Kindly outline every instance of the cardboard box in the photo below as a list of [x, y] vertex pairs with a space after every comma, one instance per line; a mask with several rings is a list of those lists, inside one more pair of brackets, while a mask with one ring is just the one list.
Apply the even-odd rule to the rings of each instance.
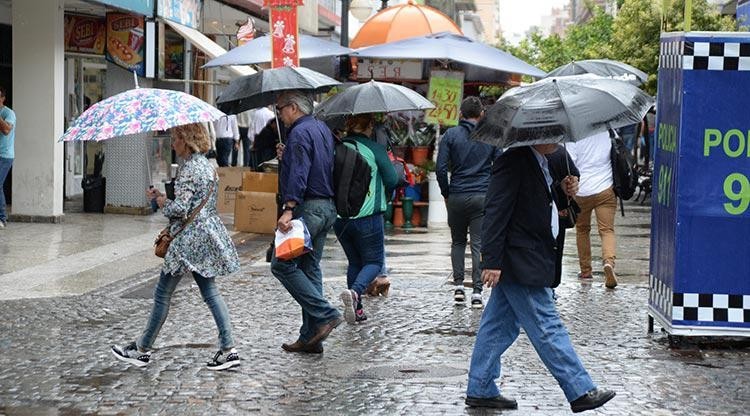
[[242, 191], [253, 192], [257, 192], [278, 193], [278, 173], [248, 172], [244, 172], [242, 180]]
[[236, 192], [241, 190], [242, 186], [243, 173], [250, 171], [250, 168], [244, 167], [221, 167], [216, 169], [219, 179], [219, 190], [217, 196], [217, 210], [221, 213], [232, 213], [235, 208], [235, 200]]
[[274, 234], [277, 221], [277, 215], [276, 194], [268, 192], [255, 192], [237, 191], [236, 195], [234, 221], [234, 227], [235, 231], [239, 231], [266, 234]]

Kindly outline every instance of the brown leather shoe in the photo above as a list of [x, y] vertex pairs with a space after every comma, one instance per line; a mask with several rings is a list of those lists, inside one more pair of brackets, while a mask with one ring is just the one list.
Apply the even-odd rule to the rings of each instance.
[[380, 276], [375, 279], [370, 284], [365, 292], [367, 295], [376, 297], [381, 295], [386, 297], [388, 294], [390, 285], [390, 281], [388, 277]]
[[328, 337], [333, 330], [343, 322], [343, 318], [339, 316], [335, 318], [320, 326], [317, 331], [315, 335], [310, 339], [306, 345], [311, 346], [311, 347], [321, 343]]
[[291, 344], [282, 343], [282, 349], [288, 352], [292, 352], [309, 353], [318, 354], [323, 353], [323, 349], [322, 342], [314, 345], [309, 345], [298, 340]]

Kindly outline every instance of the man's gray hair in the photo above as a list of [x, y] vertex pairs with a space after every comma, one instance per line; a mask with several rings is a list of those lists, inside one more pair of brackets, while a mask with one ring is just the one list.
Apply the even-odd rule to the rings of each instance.
[[297, 90], [292, 90], [282, 94], [283, 102], [280, 104], [285, 105], [291, 103], [296, 104], [298, 108], [302, 113], [307, 115], [312, 114], [314, 106], [312, 98], [307, 94], [301, 91]]

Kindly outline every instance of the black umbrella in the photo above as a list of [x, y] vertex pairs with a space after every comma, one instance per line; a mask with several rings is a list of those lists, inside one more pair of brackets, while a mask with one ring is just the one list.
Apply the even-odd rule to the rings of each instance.
[[370, 113], [383, 113], [399, 111], [421, 110], [435, 108], [434, 104], [413, 90], [396, 84], [371, 80], [370, 82], [365, 83], [351, 87], [331, 97], [316, 108], [315, 113], [319, 118], [328, 118], [336, 116]]
[[647, 81], [648, 75], [644, 72], [632, 66], [622, 62], [604, 59], [592, 59], [590, 60], [572, 61], [553, 70], [547, 75], [547, 78], [574, 75], [587, 74], [592, 74], [604, 77], [616, 79], [629, 82], [637, 86], [641, 85]]
[[474, 139], [503, 148], [539, 144], [570, 142], [580, 140], [600, 132], [640, 122], [645, 114], [653, 104], [653, 99], [634, 85], [622, 81], [586, 74], [544, 79], [531, 84], [510, 89], [488, 110], [472, 135]]
[[250, 109], [257, 108], [273, 104], [281, 93], [292, 90], [300, 90], [313, 93], [325, 92], [341, 83], [332, 78], [307, 68], [286, 66], [279, 68], [267, 69], [254, 74], [237, 78], [232, 81], [217, 100], [217, 107], [228, 114], [237, 114]]

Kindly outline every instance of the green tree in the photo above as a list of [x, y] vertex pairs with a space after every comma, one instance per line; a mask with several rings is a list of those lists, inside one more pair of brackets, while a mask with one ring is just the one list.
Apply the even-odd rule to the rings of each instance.
[[[650, 78], [643, 89], [651, 94], [655, 94], [657, 78], [660, 45], [661, 23], [661, 1], [655, 0], [625, 0], [616, 17], [613, 24], [613, 35], [611, 40], [613, 58], [630, 64], [648, 73]], [[716, 7], [708, 4], [706, 0], [693, 0], [692, 25], [691, 31], [736, 31], [735, 21], [730, 17], [720, 15]], [[684, 26], [684, 0], [672, 0], [667, 16], [666, 23], [668, 31], [681, 31]]]
[[610, 45], [612, 34], [612, 17], [603, 12], [602, 8], [596, 7], [593, 11], [593, 15], [591, 19], [582, 24], [570, 26], [567, 30], [564, 37], [554, 34], [545, 37], [538, 31], [533, 31], [516, 46], [507, 43], [503, 40], [498, 47], [548, 72], [557, 67], [568, 63], [574, 60], [591, 59], [607, 57], [612, 53]]

